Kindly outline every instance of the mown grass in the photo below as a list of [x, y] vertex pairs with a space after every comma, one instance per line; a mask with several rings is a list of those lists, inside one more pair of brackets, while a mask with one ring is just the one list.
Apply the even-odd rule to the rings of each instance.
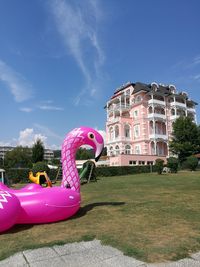
[[0, 236], [0, 260], [15, 252], [30, 248], [35, 248], [48, 245], [48, 246], [83, 240], [87, 241], [96, 238], [101, 240], [103, 244], [107, 244], [120, 249], [127, 255], [132, 256], [144, 261], [151, 262], [161, 262], [167, 260], [175, 260], [186, 257], [192, 252], [200, 251], [200, 172], [181, 172], [177, 174], [158, 175], [156, 174], [144, 174], [115, 177], [102, 178], [96, 183], [85, 184], [81, 189], [82, 201], [81, 209], [73, 218], [61, 222], [43, 225], [18, 225]]

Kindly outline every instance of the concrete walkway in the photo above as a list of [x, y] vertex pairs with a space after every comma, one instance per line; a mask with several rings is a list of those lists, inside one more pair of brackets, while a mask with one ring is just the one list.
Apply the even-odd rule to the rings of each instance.
[[109, 246], [104, 246], [99, 243], [101, 241], [95, 240], [93, 241], [67, 244], [63, 246], [54, 246], [50, 248], [48, 247], [31, 250], [26, 250], [22, 252], [16, 254], [0, 262], [0, 267], [23, 267], [27, 266], [34, 267], [49, 267], [53, 266], [64, 267], [84, 267], [82, 266], [91, 267], [157, 267], [200, 267], [200, 252], [192, 255], [191, 258], [187, 258], [176, 262], [163, 263], [159, 264], [148, 264], [130, 257], [124, 256], [122, 252], [116, 249]]

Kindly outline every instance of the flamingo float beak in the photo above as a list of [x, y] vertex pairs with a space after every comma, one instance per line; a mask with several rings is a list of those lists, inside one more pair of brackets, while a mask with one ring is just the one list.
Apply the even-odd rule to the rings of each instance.
[[95, 158], [96, 163], [97, 162], [101, 156], [102, 152], [103, 152], [104, 144], [102, 143], [103, 144], [96, 143], [96, 147]]

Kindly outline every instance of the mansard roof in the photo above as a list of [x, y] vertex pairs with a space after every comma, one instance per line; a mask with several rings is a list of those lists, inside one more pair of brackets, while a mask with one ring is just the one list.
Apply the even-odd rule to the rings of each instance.
[[127, 82], [127, 83], [116, 89], [113, 95], [110, 99], [113, 99], [118, 96], [121, 95], [123, 90], [129, 87], [133, 87], [134, 89], [135, 90], [131, 93], [134, 94], [141, 91], [145, 91], [149, 94], [153, 92], [160, 95], [167, 96], [171, 95], [172, 96], [177, 96], [182, 97], [188, 101], [189, 101], [196, 105], [199, 104], [189, 99], [187, 93], [183, 92], [179, 93], [176, 92], [176, 89], [174, 85], [170, 85], [158, 84], [154, 82], [150, 84], [147, 84], [139, 82], [134, 83], [130, 82]]

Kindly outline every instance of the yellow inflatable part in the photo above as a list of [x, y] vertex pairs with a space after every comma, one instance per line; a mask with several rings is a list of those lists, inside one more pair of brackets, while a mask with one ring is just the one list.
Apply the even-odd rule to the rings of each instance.
[[[37, 171], [36, 176], [34, 176], [32, 171], [30, 171], [29, 174], [29, 179], [34, 183], [38, 184], [42, 185], [40, 184], [46, 183], [47, 185], [47, 187], [52, 187], [52, 184], [46, 172], [45, 171], [43, 172], [38, 172]], [[45, 177], [45, 182], [44, 180]]]

